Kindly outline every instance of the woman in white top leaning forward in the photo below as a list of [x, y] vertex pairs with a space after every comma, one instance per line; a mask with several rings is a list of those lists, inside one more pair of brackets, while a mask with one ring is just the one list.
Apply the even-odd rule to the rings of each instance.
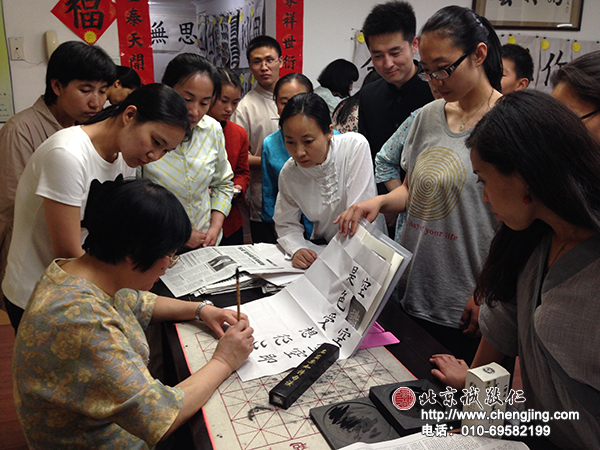
[[179, 144], [189, 132], [189, 120], [185, 103], [179, 94], [172, 89], [160, 84], [149, 84], [135, 91], [118, 105], [99, 113], [87, 125], [71, 127], [57, 132], [45, 141], [31, 157], [20, 180], [16, 195], [14, 231], [9, 252], [7, 270], [2, 286], [7, 302], [7, 309], [12, 325], [16, 329], [36, 283], [48, 265], [57, 257], [71, 258], [83, 255], [82, 241], [85, 236], [81, 224], [91, 181], [95, 179], [101, 182], [112, 180], [121, 174], [127, 177], [136, 175], [134, 168], [159, 159]]
[[[317, 94], [306, 93], [296, 95], [290, 99], [283, 110], [279, 123], [283, 133], [285, 145], [291, 157], [282, 168], [279, 179], [279, 189], [273, 217], [279, 245], [291, 256], [294, 267], [307, 268], [317, 259], [316, 246], [312, 241], [322, 243], [329, 242], [339, 230], [332, 222], [339, 214], [355, 202], [366, 200], [376, 194], [373, 170], [368, 141], [359, 133], [348, 133], [341, 135], [333, 135], [333, 128], [327, 105]], [[314, 225], [310, 242], [303, 237], [304, 229], [300, 219], [302, 211]], [[380, 217], [380, 226], [383, 231], [385, 221]]]

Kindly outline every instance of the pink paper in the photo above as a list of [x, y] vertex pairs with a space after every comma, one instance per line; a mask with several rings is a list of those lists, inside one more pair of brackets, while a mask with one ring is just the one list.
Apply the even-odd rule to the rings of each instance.
[[392, 344], [399, 343], [399, 341], [391, 332], [387, 332], [376, 322], [375, 322], [361, 343], [358, 349], [363, 349], [387, 345]]

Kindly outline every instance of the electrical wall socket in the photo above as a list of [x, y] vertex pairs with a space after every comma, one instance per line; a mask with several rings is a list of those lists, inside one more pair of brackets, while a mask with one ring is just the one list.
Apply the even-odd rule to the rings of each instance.
[[11, 37], [9, 39], [10, 57], [12, 61], [25, 61], [24, 42], [24, 37]]

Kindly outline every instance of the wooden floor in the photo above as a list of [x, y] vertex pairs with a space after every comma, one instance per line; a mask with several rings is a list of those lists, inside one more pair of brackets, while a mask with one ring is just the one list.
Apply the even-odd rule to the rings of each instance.
[[8, 317], [4, 311], [0, 310], [0, 449], [11, 450], [28, 450], [26, 442], [17, 419], [14, 404], [12, 390], [11, 360], [14, 341], [14, 330], [8, 321]]

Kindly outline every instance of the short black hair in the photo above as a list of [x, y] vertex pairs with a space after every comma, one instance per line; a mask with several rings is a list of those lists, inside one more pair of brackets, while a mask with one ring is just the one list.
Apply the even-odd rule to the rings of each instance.
[[163, 187], [147, 179], [123, 179], [121, 174], [115, 181], [108, 181], [101, 183], [97, 180], [92, 181], [82, 223], [89, 233], [82, 246], [89, 255], [105, 263], [116, 264], [130, 257], [135, 264], [135, 268], [145, 272], [159, 259], [171, 255], [182, 247], [190, 239], [192, 228], [187, 213], [176, 196]]
[[279, 122], [280, 128], [283, 128], [285, 121], [294, 116], [301, 114], [314, 120], [324, 134], [328, 134], [332, 123], [328, 105], [320, 96], [314, 93], [301, 93], [294, 96], [288, 101], [283, 110]]
[[269, 36], [265, 35], [261, 35], [256, 37], [249, 42], [246, 52], [247, 59], [249, 62], [251, 52], [259, 48], [263, 47], [267, 47], [275, 49], [280, 58], [282, 54], [282, 50], [280, 45], [277, 40]]
[[307, 88], [308, 92], [313, 92], [313, 85], [309, 78], [300, 73], [292, 72], [285, 75], [278, 80], [275, 86], [273, 96], [275, 101], [277, 101], [279, 91], [283, 85], [295, 81], [299, 83]]
[[344, 97], [350, 96], [350, 87], [353, 82], [357, 81], [359, 77], [359, 73], [356, 65], [351, 62], [344, 59], [337, 59], [326, 66], [317, 79], [320, 85], [328, 89], [332, 92], [340, 93]]
[[178, 84], [185, 83], [192, 75], [201, 74], [208, 76], [213, 84], [213, 94], [214, 98], [220, 98], [221, 86], [220, 76], [215, 66], [207, 59], [195, 53], [181, 53], [173, 58], [168, 64], [162, 78], [162, 83], [173, 88]]
[[372, 8], [363, 25], [362, 30], [367, 46], [369, 45], [369, 38], [372, 36], [401, 32], [405, 41], [412, 42], [416, 34], [416, 19], [413, 7], [408, 2], [402, 1], [391, 1], [386, 3], [380, 4]]
[[117, 73], [116, 66], [107, 53], [100, 47], [93, 45], [89, 45], [80, 41], [67, 41], [58, 46], [52, 54], [48, 63], [48, 67], [46, 73], [46, 87], [44, 96], [44, 100], [47, 106], [55, 104], [57, 100], [57, 96], [52, 88], [51, 81], [57, 79], [62, 86], [67, 86], [72, 80], [105, 81], [109, 86], [113, 84], [116, 79]]
[[142, 85], [140, 77], [138, 73], [133, 69], [129, 67], [125, 66], [116, 66], [117, 72], [117, 80], [121, 81], [121, 86], [125, 88], [133, 89], [134, 90], [138, 88]]
[[516, 75], [518, 79], [525, 78], [531, 82], [533, 78], [534, 63], [529, 50], [517, 44], [506, 44], [501, 47], [501, 56], [513, 62], [514, 64]]

